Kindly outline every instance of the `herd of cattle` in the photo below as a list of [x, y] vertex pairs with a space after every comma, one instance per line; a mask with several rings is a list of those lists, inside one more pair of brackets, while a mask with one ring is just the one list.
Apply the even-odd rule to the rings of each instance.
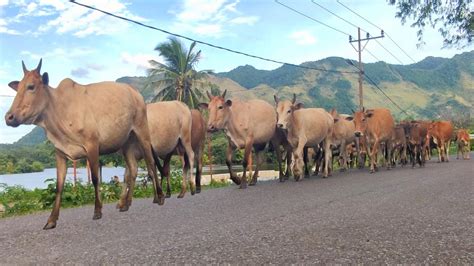
[[[270, 142], [278, 161], [280, 181], [285, 181], [292, 172], [296, 182], [304, 175], [309, 175], [308, 162], [310, 158], [314, 159], [316, 172], [321, 171], [326, 178], [330, 175], [333, 167], [332, 158], [338, 157], [341, 170], [353, 165], [364, 166], [368, 157], [371, 174], [377, 170], [380, 155], [385, 166], [389, 169], [397, 164], [405, 165], [410, 161], [413, 167], [418, 164], [422, 167], [431, 154], [432, 145], [438, 149], [438, 162], [449, 161], [448, 151], [453, 135], [453, 127], [450, 121], [403, 121], [396, 125], [389, 109], [362, 109], [350, 115], [338, 114], [336, 110], [327, 111], [321, 108], [306, 108], [296, 101], [296, 96], [291, 100], [282, 100], [275, 96], [275, 107], [262, 100], [243, 101], [226, 99], [225, 92], [221, 95], [208, 95], [209, 102], [200, 104], [201, 109], [207, 109], [209, 114], [207, 125], [199, 110], [191, 110], [183, 103], [176, 101], [154, 103], [146, 105], [140, 93], [127, 84], [108, 82], [81, 85], [70, 79], [63, 79], [55, 90], [49, 86], [49, 77], [47, 73], [40, 74], [42, 60], [36, 69], [29, 71], [22, 62], [24, 76], [21, 80], [8, 83], [17, 93], [10, 109], [5, 116], [7, 125], [16, 127], [22, 124], [34, 124], [43, 128], [56, 149], [57, 173], [57, 191], [53, 209], [44, 229], [56, 228], [67, 167], [67, 159], [75, 160], [86, 158], [90, 164], [92, 181], [95, 189], [95, 205], [93, 219], [101, 219], [102, 213], [99, 185], [99, 155], [121, 151], [125, 159], [126, 167], [123, 190], [117, 207], [122, 211], [127, 211], [131, 204], [138, 169], [137, 160], [145, 159], [149, 176], [152, 180], [155, 193], [153, 202], [162, 205], [165, 198], [170, 196], [170, 158], [178, 154], [183, 162], [183, 181], [179, 198], [185, 195], [188, 181], [191, 194], [201, 191], [200, 181], [205, 133], [223, 130], [228, 138], [226, 160], [231, 180], [245, 189], [247, 185], [247, 168], [253, 149], [256, 155], [256, 167], [248, 185], [256, 184], [260, 167], [264, 160], [264, 151]], [[469, 158], [469, 135], [466, 130], [458, 130], [456, 136], [459, 151], [465, 159]], [[237, 149], [244, 149], [242, 177], [238, 177], [232, 168], [232, 154]], [[156, 168], [160, 171], [163, 180], [168, 178], [166, 197], [158, 179]], [[286, 172], [283, 171], [283, 154], [286, 154]], [[196, 177], [192, 174], [196, 164]]]

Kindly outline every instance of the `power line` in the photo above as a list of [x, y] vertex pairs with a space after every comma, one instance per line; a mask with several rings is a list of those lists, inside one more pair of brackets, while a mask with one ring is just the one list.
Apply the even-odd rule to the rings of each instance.
[[403, 64], [403, 62], [397, 57], [386, 48], [377, 40], [376, 41], [385, 51], [391, 55], [401, 64]]
[[365, 47], [365, 51], [371, 55], [372, 57], [378, 61], [383, 61], [378, 58], [366, 48]]
[[351, 35], [343, 31], [329, 25], [308, 15], [305, 14], [289, 6], [282, 3], [277, 0], [274, 0], [274, 1], [282, 6], [286, 7], [286, 8], [307, 18], [320, 24], [325, 26], [329, 28], [345, 35], [349, 36]]
[[[392, 104], [397, 107], [400, 111], [404, 113], [408, 116], [410, 115], [403, 109], [392, 99], [377, 85], [375, 81], [374, 82], [372, 78], [370, 78], [364, 71], [363, 74], [367, 79], [371, 83], [388, 99], [389, 99]], [[358, 69], [358, 67], [354, 64], [353, 64], [351, 60], [348, 60], [349, 62], [346, 61], [348, 64]]]
[[[333, 12], [328, 9], [320, 4], [315, 2], [315, 0], [311, 0], [312, 3], [316, 5], [333, 15], [349, 24], [355, 27], [355, 28], [359, 28], [359, 26], [355, 25], [355, 24], [347, 20]], [[362, 31], [367, 32], [369, 32], [365, 30], [361, 28]]]
[[[382, 28], [381, 28], [370, 21], [353, 10], [339, 1], [340, 0], [337, 0], [337, 2], [351, 12], [356, 15], [360, 18], [364, 20], [373, 26], [379, 29], [380, 30], [382, 30]], [[393, 40], [387, 32], [385, 32], [385, 34], [400, 50], [411, 60], [415, 63], [417, 62], [403, 49], [398, 44], [398, 43]]]
[[159, 28], [149, 25], [142, 23], [138, 21], [121, 16], [112, 13], [78, 2], [74, 0], [70, 0], [70, 2], [80, 6], [100, 12], [113, 17], [133, 23], [138, 25], [158, 31], [181, 38], [214, 48], [227, 51], [233, 53], [243, 55], [249, 57], [254, 58], [265, 61], [280, 64], [287, 65], [300, 68], [320, 71], [338, 73], [357, 73], [355, 72], [344, 71], [321, 69], [323, 68], [318, 68], [303, 66], [272, 59], [266, 58], [259, 56], [246, 53], [216, 45], [202, 41], [191, 38], [183, 35], [178, 34]]
[[0, 97], [14, 97], [16, 96], [10, 95], [0, 95]]

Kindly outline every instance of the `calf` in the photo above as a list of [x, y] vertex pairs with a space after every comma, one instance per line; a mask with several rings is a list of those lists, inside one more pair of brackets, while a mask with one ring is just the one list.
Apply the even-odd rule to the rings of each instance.
[[[332, 132], [334, 124], [334, 121], [331, 115], [321, 108], [311, 108], [303, 109], [303, 103], [296, 103], [296, 96], [295, 94], [292, 101], [287, 100], [281, 101], [275, 96], [276, 108], [278, 118], [277, 127], [282, 129], [287, 130], [287, 139], [293, 149], [293, 158], [294, 160], [293, 173], [297, 182], [303, 173], [304, 157], [303, 155], [305, 147], [317, 147], [322, 141], [324, 149], [326, 162], [331, 162], [331, 148], [330, 150]], [[329, 173], [329, 163], [325, 163], [324, 177], [328, 177]]]
[[436, 122], [432, 122], [429, 126], [428, 130], [428, 134], [433, 137], [433, 140], [437, 146], [438, 156], [438, 162], [449, 162], [449, 157], [448, 153], [449, 153], [450, 144], [453, 134], [453, 124], [449, 121], [438, 121]]
[[[354, 113], [355, 133], [356, 137], [364, 137], [367, 145], [367, 150], [370, 151], [370, 172], [374, 173], [377, 167], [377, 159], [378, 151], [382, 142], [387, 146], [388, 161], [391, 162], [391, 144], [394, 127], [394, 120], [389, 110], [384, 108], [372, 109], [363, 109]], [[387, 169], [391, 168], [390, 162], [387, 164]]]
[[462, 157], [466, 160], [470, 159], [470, 137], [468, 131], [465, 129], [459, 129], [456, 135], [457, 149], [457, 159], [459, 159], [459, 154], [462, 153]]
[[345, 171], [347, 168], [347, 162], [348, 162], [346, 149], [348, 144], [352, 144], [355, 140], [355, 125], [352, 118], [348, 116], [339, 115], [335, 109], [331, 109], [330, 113], [334, 120], [334, 125], [332, 134], [331, 139], [332, 143], [331, 143], [334, 147], [339, 148], [339, 156], [342, 160], [340, 163], [341, 167], [341, 171]]
[[392, 146], [392, 166], [395, 166], [398, 158], [398, 160], [399, 164], [403, 166], [407, 164], [407, 138], [406, 136], [404, 127], [401, 125], [397, 125], [394, 129], [394, 136]]

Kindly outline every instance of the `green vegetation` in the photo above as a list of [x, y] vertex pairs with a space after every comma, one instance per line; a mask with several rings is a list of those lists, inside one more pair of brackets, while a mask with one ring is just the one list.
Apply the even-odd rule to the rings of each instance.
[[[56, 190], [56, 183], [55, 179], [49, 179], [45, 181], [48, 185], [46, 189], [40, 189], [28, 190], [20, 186], [7, 186], [4, 184], [0, 184], [0, 204], [5, 207], [5, 211], [1, 217], [7, 217], [25, 214], [52, 209], [54, 203]], [[63, 208], [76, 207], [95, 203], [95, 198], [94, 189], [93, 185], [78, 183], [74, 186], [72, 182], [65, 182], [61, 204]], [[111, 183], [101, 183], [101, 197], [104, 203], [118, 202], [122, 188], [121, 184]], [[153, 188], [147, 180], [146, 176], [139, 176], [134, 192], [133, 198], [149, 198], [153, 196]], [[171, 171], [171, 188], [173, 194], [178, 193], [181, 187], [182, 175], [182, 171]], [[223, 187], [230, 185], [224, 181], [213, 181], [208, 186], [204, 186], [203, 189]]]

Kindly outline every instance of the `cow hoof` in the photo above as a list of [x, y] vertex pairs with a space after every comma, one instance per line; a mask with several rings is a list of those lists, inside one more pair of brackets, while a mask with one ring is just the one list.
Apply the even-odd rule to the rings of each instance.
[[246, 189], [247, 187], [247, 183], [241, 183], [239, 188], [242, 189]]
[[92, 220], [93, 218], [93, 220], [97, 220], [102, 218], [102, 213], [94, 213]]
[[201, 187], [196, 187], [196, 192], [198, 195], [201, 191]]
[[125, 212], [129, 210], [129, 206], [127, 205], [125, 206], [124, 206], [120, 208], [119, 207], [119, 212]]
[[279, 181], [280, 182], [282, 183], [286, 181], [286, 179], [280, 178]]
[[258, 181], [253, 181], [249, 183], [249, 186], [255, 186], [257, 182]]
[[[166, 193], [165, 198], [170, 198], [171, 197], [171, 193]], [[157, 203], [156, 201], [155, 203]]]
[[372, 169], [370, 171], [371, 174], [375, 173], [375, 171], [376, 170]]
[[230, 178], [236, 185], [240, 185], [241, 183], [240, 177], [239, 179], [237, 176], [231, 176]]
[[154, 198], [153, 203], [157, 203], [159, 205], [164, 205], [165, 199], [164, 195], [160, 196], [158, 198]]
[[44, 230], [54, 229], [56, 226], [56, 222], [47, 222], [47, 224], [43, 227], [43, 231]]
[[183, 198], [185, 194], [186, 193], [182, 193], [182, 192], [176, 197], [179, 198]]
[[338, 171], [343, 172], [347, 171], [346, 170], [345, 168], [342, 168]]
[[322, 179], [323, 178], [325, 179], [329, 177], [327, 175], [323, 175]]

